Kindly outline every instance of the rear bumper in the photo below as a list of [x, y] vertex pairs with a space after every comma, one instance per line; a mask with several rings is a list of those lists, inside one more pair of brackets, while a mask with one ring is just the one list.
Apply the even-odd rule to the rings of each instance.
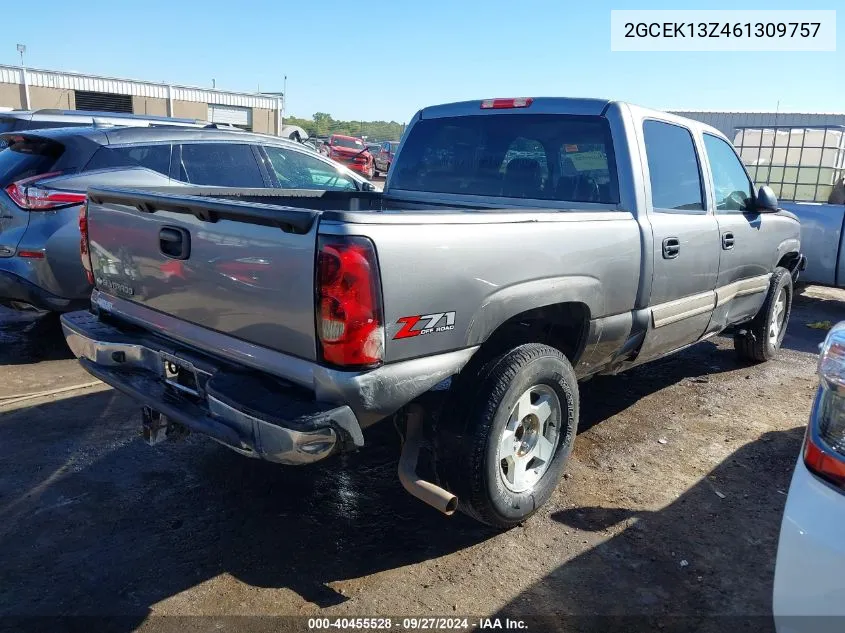
[[[341, 450], [363, 445], [363, 436], [356, 417], [349, 406], [316, 402], [303, 390], [283, 381], [220, 362], [177, 347], [158, 337], [126, 332], [101, 321], [90, 312], [75, 312], [62, 316], [62, 325], [68, 345], [88, 372], [146, 406], [195, 432], [206, 435], [242, 454], [284, 464], [298, 465], [312, 463]], [[181, 389], [165, 377], [165, 362], [172, 359], [196, 377], [194, 390]]]
[[[385, 364], [380, 367], [364, 371], [345, 371], [324, 366], [309, 360], [257, 345], [214, 330], [199, 326], [96, 289], [92, 292], [92, 305], [100, 312], [137, 327], [170, 344], [203, 351], [223, 363], [251, 369], [263, 374], [279, 377], [305, 389], [315, 400], [349, 405], [363, 430], [391, 415], [417, 397], [459, 372], [477, 350], [476, 346]], [[134, 333], [128, 341], [133, 342], [139, 337]]]
[[0, 304], [16, 309], [25, 310], [30, 309], [57, 312], [64, 312], [83, 309], [90, 304], [88, 299], [69, 299], [55, 295], [13, 273], [0, 270]]
[[362, 164], [360, 163], [342, 161], [344, 165], [354, 172], [364, 175], [367, 175], [372, 167], [372, 163], [367, 164], [367, 163]]

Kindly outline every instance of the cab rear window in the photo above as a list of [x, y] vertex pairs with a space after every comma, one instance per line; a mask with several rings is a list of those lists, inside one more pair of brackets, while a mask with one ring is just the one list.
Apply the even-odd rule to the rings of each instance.
[[618, 202], [618, 186], [609, 125], [605, 118], [597, 116], [492, 114], [422, 120], [412, 127], [404, 146], [399, 167], [393, 177], [392, 188], [414, 191], [484, 196], [614, 204]]

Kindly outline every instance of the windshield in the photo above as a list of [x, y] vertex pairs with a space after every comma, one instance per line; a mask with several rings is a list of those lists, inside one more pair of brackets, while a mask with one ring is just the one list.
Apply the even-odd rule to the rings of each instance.
[[395, 143], [390, 143], [390, 152], [395, 153], [398, 149], [399, 143], [397, 142]]
[[359, 139], [340, 137], [334, 137], [332, 141], [332, 145], [337, 146], [348, 148], [357, 149], [364, 149], [364, 143]]
[[609, 126], [605, 118], [598, 116], [495, 114], [422, 120], [413, 127], [406, 141], [403, 154], [392, 184], [397, 189], [456, 194], [614, 204], [618, 202], [618, 187]]

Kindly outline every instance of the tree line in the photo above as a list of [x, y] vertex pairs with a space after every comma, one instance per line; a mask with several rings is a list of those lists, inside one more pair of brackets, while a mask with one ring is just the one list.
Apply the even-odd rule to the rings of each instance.
[[312, 119], [304, 119], [293, 116], [285, 118], [285, 125], [294, 125], [304, 128], [310, 136], [324, 137], [333, 134], [340, 134], [359, 137], [366, 136], [368, 140], [378, 141], [399, 140], [404, 130], [405, 124], [392, 121], [342, 121], [333, 119], [331, 114], [319, 112], [312, 115]]

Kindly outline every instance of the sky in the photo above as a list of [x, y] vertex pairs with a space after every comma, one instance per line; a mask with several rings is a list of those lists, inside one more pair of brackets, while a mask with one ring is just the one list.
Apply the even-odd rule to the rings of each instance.
[[[0, 64], [20, 64], [16, 43], [25, 43], [27, 67], [190, 85], [246, 92], [281, 91], [287, 74], [287, 115], [310, 118], [314, 112], [326, 112], [340, 120], [393, 120], [406, 123], [420, 107], [459, 100], [519, 96], [563, 96], [620, 99], [659, 109], [820, 111], [845, 112], [845, 5], [835, 1], [784, 2], [777, 0], [715, 3], [539, 0], [433, 0], [402, 2], [324, 0], [259, 2], [252, 0], [148, 0], [128, 2], [124, 0], [42, 0], [36, 3], [11, 3], [2, 10], [4, 27], [0, 33]], [[678, 53], [610, 52], [610, 9], [682, 9], [840, 9], [837, 18], [837, 52], [724, 52]]]

